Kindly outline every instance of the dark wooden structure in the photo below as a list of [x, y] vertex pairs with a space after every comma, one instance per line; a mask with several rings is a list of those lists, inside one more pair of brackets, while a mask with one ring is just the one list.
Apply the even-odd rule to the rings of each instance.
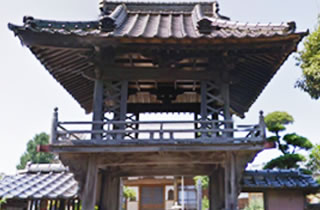
[[[101, 209], [119, 210], [120, 176], [163, 175], [210, 175], [210, 209], [236, 209], [241, 176], [246, 164], [264, 147], [265, 129], [262, 113], [256, 125], [234, 125], [231, 116], [235, 114], [242, 117], [289, 55], [306, 33], [296, 33], [294, 22], [277, 25], [269, 24], [251, 24], [235, 22], [220, 14], [217, 2], [210, 0], [192, 1], [158, 1], [138, 2], [126, 0], [106, 0], [101, 2], [100, 20], [83, 22], [62, 22], [41, 20], [25, 16], [23, 26], [9, 25], [9, 27], [33, 53], [59, 83], [71, 94], [88, 113], [93, 112], [93, 119], [89, 122], [81, 122], [59, 121], [57, 109], [54, 113], [51, 138], [50, 152], [58, 153], [63, 163], [69, 166], [80, 184], [83, 209], [93, 210], [97, 198], [101, 198], [99, 205]], [[140, 114], [150, 112], [181, 112], [194, 114], [194, 121], [139, 121]], [[97, 190], [98, 179], [103, 186]]]

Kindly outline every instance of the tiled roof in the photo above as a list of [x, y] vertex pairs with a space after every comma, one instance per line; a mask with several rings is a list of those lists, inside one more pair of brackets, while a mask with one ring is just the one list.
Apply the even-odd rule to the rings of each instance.
[[320, 185], [309, 175], [304, 174], [299, 171], [295, 170], [260, 170], [258, 171], [245, 171], [242, 181], [242, 188], [247, 191], [253, 190], [274, 189], [300, 189], [304, 191], [316, 190], [317, 192], [320, 188]]
[[5, 176], [0, 182], [0, 198], [6, 197], [8, 199], [44, 199], [42, 198], [51, 199], [65, 199], [76, 198], [78, 194], [78, 185], [73, 176], [67, 169], [59, 164], [41, 164], [39, 165], [32, 165], [25, 171], [20, 172], [16, 175], [10, 176]]
[[[16, 175], [3, 177], [5, 178], [0, 181], [0, 198], [5, 197], [9, 199], [69, 199], [78, 197], [78, 184], [75, 180], [72, 173], [65, 167], [59, 164], [32, 164], [25, 171], [21, 171]], [[268, 170], [262, 170], [258, 171], [244, 171], [243, 178], [241, 183], [243, 191], [262, 191], [268, 189], [297, 189], [306, 192], [312, 192], [319, 191], [320, 186], [311, 176], [300, 173], [299, 171], [285, 170], [272, 171]]]
[[[32, 17], [24, 17], [24, 26], [20, 27], [12, 25], [8, 26], [14, 31], [23, 30], [30, 30], [40, 32], [45, 32], [55, 34], [86, 36], [90, 35], [94, 36], [109, 37], [148, 38], [175, 39], [192, 38], [190, 39], [205, 38], [241, 38], [268, 37], [288, 35], [295, 32], [295, 22], [276, 24], [253, 24], [243, 23], [236, 21], [231, 21], [226, 17], [219, 14], [217, 5], [213, 11], [215, 11], [208, 15], [205, 5], [199, 4], [190, 4], [192, 7], [188, 9], [186, 6], [177, 10], [172, 9], [172, 5], [161, 6], [158, 10], [156, 5], [148, 3], [150, 8], [143, 6], [138, 9], [130, 4], [127, 5], [118, 3], [110, 12], [109, 6], [102, 14], [100, 20], [95, 21], [73, 22], [66, 22], [39, 20]], [[112, 5], [109, 2], [105, 5]]]
[[[217, 55], [218, 57], [230, 52], [231, 57], [236, 58], [236, 68], [230, 73], [234, 79], [230, 88], [230, 104], [233, 111], [240, 116], [244, 115], [279, 68], [292, 52], [296, 50], [296, 46], [307, 33], [295, 33], [295, 22], [276, 24], [251, 24], [234, 21], [220, 14], [217, 2], [210, 0], [180, 0], [176, 1], [164, 0], [102, 0], [100, 19], [92, 21], [80, 21], [74, 22], [41, 20], [25, 16], [22, 27], [10, 24], [9, 27], [32, 52], [46, 68], [55, 79], [71, 94], [88, 113], [92, 111], [93, 90], [94, 84], [93, 80], [83, 75], [89, 72], [94, 72], [95, 66], [92, 58], [94, 46], [118, 48], [120, 52], [125, 51], [133, 54], [138, 50], [139, 56], [143, 56], [140, 60], [153, 67], [157, 68], [158, 60], [157, 56], [150, 56], [156, 54], [160, 55], [168, 49], [182, 55], [186, 53], [190, 58], [201, 51], [204, 59]], [[178, 56], [177, 57], [173, 71], [181, 67], [191, 65]], [[213, 62], [206, 60], [200, 62], [198, 67], [208, 69]], [[122, 60], [127, 58], [121, 55], [117, 64], [121, 64]]]

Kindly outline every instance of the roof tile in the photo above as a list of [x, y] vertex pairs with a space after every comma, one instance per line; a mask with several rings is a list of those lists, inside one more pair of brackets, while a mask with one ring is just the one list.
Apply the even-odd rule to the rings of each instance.
[[262, 170], [258, 171], [246, 171], [243, 176], [242, 182], [242, 186], [245, 190], [256, 189], [299, 189], [306, 190], [308, 189], [319, 190], [320, 185], [309, 175], [302, 174], [300, 171], [282, 170]]
[[[209, 16], [205, 14], [202, 3], [193, 4], [192, 11], [184, 8], [174, 11], [170, 10], [171, 4], [163, 5], [157, 9], [149, 10], [145, 8], [138, 10], [132, 10], [123, 4], [119, 4], [113, 9], [111, 13], [107, 15], [103, 14], [100, 20], [95, 21], [71, 22], [39, 20], [32, 17], [24, 17], [24, 27], [11, 26], [13, 30], [31, 30], [41, 32], [54, 33], [65, 35], [75, 34], [81, 36], [93, 35], [107, 37], [156, 38], [166, 39], [171, 38], [181, 39], [182, 38], [202, 38], [203, 34], [198, 30], [200, 21], [207, 20], [208, 27], [205, 38], [225, 38], [262, 37], [260, 36], [270, 37], [278, 35], [286, 35], [295, 31], [295, 23], [290, 23], [286, 24], [282, 23], [277, 25], [273, 24], [254, 24], [242, 23], [235, 21], [231, 21], [216, 13]], [[157, 4], [148, 3], [148, 6], [157, 8]]]
[[[4, 197], [20, 199], [39, 199], [48, 198], [52, 199], [63, 198], [68, 199], [77, 197], [79, 188], [78, 184], [74, 178], [73, 174], [67, 171], [63, 170], [64, 166], [58, 167], [60, 171], [57, 168], [48, 166], [48, 164], [42, 164], [42, 166], [32, 166], [30, 171], [24, 172], [23, 174], [19, 174], [12, 176], [7, 176], [2, 180], [0, 182], [0, 198]], [[311, 176], [303, 174], [298, 171], [279, 170], [275, 171], [265, 170], [259, 171], [244, 171], [243, 178], [241, 183], [243, 189], [247, 191], [254, 190], [277, 189], [299, 189], [305, 191], [315, 191], [319, 190], [319, 185]], [[36, 169], [40, 169], [40, 172], [35, 173], [31, 171]]]

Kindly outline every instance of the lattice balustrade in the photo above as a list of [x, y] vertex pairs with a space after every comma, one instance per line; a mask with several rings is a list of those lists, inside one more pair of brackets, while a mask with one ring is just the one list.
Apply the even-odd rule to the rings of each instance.
[[139, 129], [139, 123], [138, 125], [139, 118], [139, 114], [132, 113], [128, 113], [126, 116], [126, 121], [125, 128], [127, 132], [125, 134], [125, 138], [134, 139], [138, 139], [139, 137], [139, 133], [135, 132], [136, 131]]

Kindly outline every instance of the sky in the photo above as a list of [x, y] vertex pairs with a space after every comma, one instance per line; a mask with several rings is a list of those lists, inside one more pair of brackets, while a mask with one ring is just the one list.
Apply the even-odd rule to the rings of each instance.
[[[20, 42], [7, 27], [8, 22], [22, 25], [22, 18], [26, 15], [37, 18], [55, 20], [96, 20], [99, 14], [98, 5], [98, 0], [50, 0], [17, 0], [13, 1], [2, 1], [0, 9], [0, 113], [0, 172], [13, 175], [16, 171], [15, 167], [19, 163], [19, 159], [25, 150], [27, 141], [33, 138], [35, 134], [42, 132], [50, 133], [51, 120], [54, 107], [59, 107], [59, 115], [61, 120], [67, 121], [90, 120], [91, 116], [86, 114], [72, 97], [55, 81], [26, 47], [22, 47]], [[295, 132], [308, 138], [314, 143], [320, 143], [320, 101], [313, 100], [305, 93], [294, 87], [295, 81], [302, 75], [295, 58], [298, 54], [293, 54], [280, 69], [250, 109], [243, 121], [235, 117], [236, 123], [253, 124], [258, 122], [259, 111], [263, 110], [265, 114], [278, 110], [290, 113], [295, 119], [294, 124], [288, 127], [288, 132]], [[320, 5], [320, 0], [310, 0], [306, 1], [296, 0], [270, 0], [266, 1], [248, 0], [237, 1], [233, 0], [220, 0], [220, 13], [231, 18], [243, 22], [260, 23], [277, 23], [295, 21], [297, 25], [297, 31], [313, 30], [316, 24]], [[258, 166], [278, 154], [273, 150], [268, 150], [258, 155], [252, 166]], [[299, 49], [304, 47], [300, 44]]]

